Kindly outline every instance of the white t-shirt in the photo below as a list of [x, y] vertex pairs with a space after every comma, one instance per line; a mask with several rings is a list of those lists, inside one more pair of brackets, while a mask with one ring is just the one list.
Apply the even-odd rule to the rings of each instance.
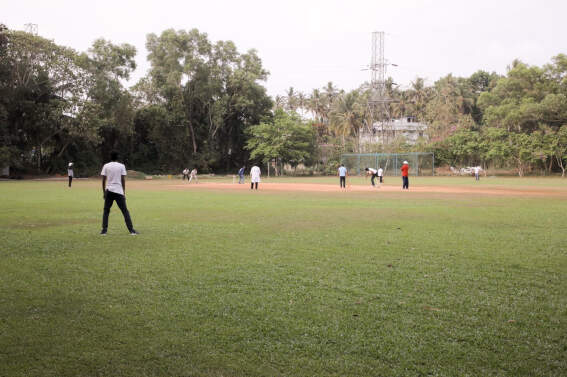
[[195, 169], [193, 169], [190, 174], [191, 176], [195, 177], [197, 174], [197, 170]]
[[377, 170], [373, 169], [374, 168], [369, 168], [369, 172], [373, 174], [377, 174]]
[[342, 166], [338, 168], [338, 172], [340, 177], [345, 177], [347, 172], [347, 171], [346, 167]]
[[73, 169], [69, 168], [71, 169], [68, 169], [68, 176], [70, 177], [74, 177], [74, 174]]
[[257, 166], [253, 166], [250, 171], [251, 181], [253, 183], [260, 182], [260, 178], [261, 172], [259, 167]]
[[377, 174], [379, 176], [383, 176], [383, 169], [381, 168], [379, 168]]
[[125, 167], [123, 164], [116, 162], [109, 162], [102, 167], [101, 175], [107, 177], [106, 186], [106, 190], [122, 195], [124, 195], [124, 193], [121, 180], [122, 176], [126, 176], [127, 174]]
[[474, 167], [473, 170], [475, 174], [479, 174], [479, 173], [481, 169], [478, 165], [477, 167]]

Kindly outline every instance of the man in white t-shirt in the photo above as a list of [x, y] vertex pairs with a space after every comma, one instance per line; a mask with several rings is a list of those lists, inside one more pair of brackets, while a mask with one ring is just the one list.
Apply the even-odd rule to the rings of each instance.
[[260, 181], [261, 172], [259, 167], [255, 165], [255, 166], [252, 167], [250, 171], [251, 185], [251, 189], [254, 189], [254, 185], [256, 190], [258, 189], [258, 184]]
[[197, 173], [197, 169], [195, 167], [192, 171], [191, 169], [189, 180], [189, 184], [192, 180], [195, 180], [195, 183], [198, 183]]
[[118, 152], [111, 152], [111, 162], [104, 165], [101, 172], [103, 195], [105, 203], [104, 204], [103, 218], [101, 235], [107, 235], [108, 221], [110, 210], [115, 200], [123, 215], [126, 225], [131, 235], [136, 235], [138, 234], [133, 227], [130, 215], [126, 205], [125, 192], [125, 176], [127, 175], [125, 166], [117, 161], [118, 157]]
[[383, 182], [383, 170], [380, 166], [377, 171], [377, 176], [378, 174], [380, 184], [384, 183]]
[[182, 171], [183, 176], [182, 180], [186, 180], [185, 179], [189, 180], [189, 170], [190, 169], [186, 168]]
[[344, 163], [343, 165], [342, 163], [338, 169], [338, 174], [340, 182], [340, 187], [342, 188], [346, 188], [346, 177], [348, 174], [346, 167], [344, 167]]
[[377, 174], [377, 170], [372, 168], [367, 168], [369, 167], [365, 168], [366, 173], [367, 177], [369, 174], [371, 177], [371, 183], [374, 188], [375, 186], [375, 179], [378, 175]]
[[74, 177], [73, 164], [73, 162], [69, 162], [68, 167], [68, 187], [70, 188], [72, 184], [72, 181]]
[[481, 169], [481, 167], [480, 166], [476, 166], [474, 167], [473, 168], [474, 173], [475, 177], [475, 180], [478, 181], [479, 181], [479, 176]]

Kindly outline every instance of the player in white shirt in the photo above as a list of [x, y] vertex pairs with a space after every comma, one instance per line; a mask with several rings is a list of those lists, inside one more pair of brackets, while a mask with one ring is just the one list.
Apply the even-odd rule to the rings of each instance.
[[73, 166], [73, 162], [69, 162], [68, 167], [68, 187], [70, 188], [72, 184], [72, 182], [74, 175]]
[[111, 152], [111, 162], [104, 165], [101, 172], [103, 195], [105, 203], [104, 204], [103, 218], [101, 235], [107, 235], [108, 221], [110, 210], [115, 200], [123, 215], [126, 225], [131, 235], [136, 235], [138, 234], [133, 227], [130, 215], [126, 205], [125, 192], [125, 176], [127, 175], [125, 166], [117, 161], [118, 157], [118, 152]]
[[197, 170], [195, 167], [192, 171], [191, 169], [189, 180], [189, 184], [194, 179], [197, 184], [198, 182], [197, 174]]
[[342, 163], [338, 169], [338, 174], [340, 182], [340, 187], [342, 188], [346, 188], [346, 177], [348, 174], [347, 170], [344, 166]]
[[378, 174], [380, 184], [384, 183], [383, 182], [383, 170], [380, 166], [377, 172], [377, 176]]
[[479, 181], [479, 177], [480, 171], [483, 169], [479, 166], [474, 166], [476, 167], [473, 167], [474, 174], [475, 176], [475, 180], [478, 181]]
[[366, 173], [367, 177], [369, 174], [371, 177], [371, 183], [374, 188], [375, 186], [375, 179], [378, 175], [377, 174], [377, 170], [372, 168], [367, 168], [369, 167], [365, 168]]
[[250, 171], [251, 185], [251, 189], [254, 189], [254, 185], [256, 190], [258, 189], [258, 184], [260, 181], [261, 172], [259, 167], [255, 165], [255, 166], [252, 167]]

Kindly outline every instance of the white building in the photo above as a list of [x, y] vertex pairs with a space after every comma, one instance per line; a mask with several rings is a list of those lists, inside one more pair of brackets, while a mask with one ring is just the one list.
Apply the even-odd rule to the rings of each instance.
[[408, 144], [415, 144], [420, 137], [426, 137], [427, 124], [415, 121], [415, 117], [408, 116], [398, 119], [394, 119], [391, 121], [383, 124], [378, 122], [374, 124], [371, 132], [362, 132], [360, 136], [361, 145], [368, 144], [387, 143], [391, 142], [399, 136], [403, 136]]

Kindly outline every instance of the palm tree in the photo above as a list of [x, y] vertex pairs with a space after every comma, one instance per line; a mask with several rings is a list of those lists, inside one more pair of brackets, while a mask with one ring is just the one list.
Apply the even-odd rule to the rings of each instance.
[[286, 104], [286, 100], [285, 97], [278, 95], [276, 95], [275, 100], [275, 104], [274, 102], [275, 109], [282, 109], [284, 108]]
[[355, 138], [355, 142], [357, 153], [360, 149], [360, 144], [359, 135], [364, 123], [365, 117], [365, 108], [359, 101], [360, 94], [355, 89], [354, 91], [338, 97], [330, 114], [330, 121], [331, 129], [336, 136], [341, 137], [343, 149], [344, 148], [346, 137], [351, 136]]
[[293, 87], [290, 87], [287, 92], [286, 96], [287, 106], [287, 110], [294, 112], [295, 112], [298, 106], [297, 99], [297, 95], [295, 92]]

